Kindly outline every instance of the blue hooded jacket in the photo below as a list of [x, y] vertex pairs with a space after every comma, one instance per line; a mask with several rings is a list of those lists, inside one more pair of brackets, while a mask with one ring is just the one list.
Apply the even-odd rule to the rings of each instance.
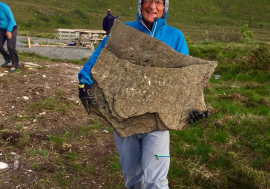
[[[181, 31], [166, 24], [166, 18], [168, 13], [169, 1], [170, 0], [165, 0], [165, 5], [164, 12], [162, 18], [155, 18], [151, 31], [146, 27], [142, 18], [141, 11], [141, 6], [142, 0], [138, 0], [138, 3], [137, 20], [133, 22], [124, 23], [127, 25], [146, 33], [150, 36], [158, 39], [166, 44], [178, 52], [183, 54], [188, 55], [188, 49], [184, 36]], [[87, 83], [92, 86], [93, 81], [91, 78], [90, 70], [95, 63], [102, 49], [103, 48], [104, 48], [106, 43], [109, 36], [106, 36], [99, 46], [98, 47], [94, 52], [91, 57], [86, 63], [80, 72], [78, 76], [79, 80], [79, 84], [80, 83], [84, 84]]]
[[7, 30], [7, 32], [11, 32], [13, 28], [16, 24], [14, 17], [10, 8], [8, 5], [2, 2], [0, 2], [0, 28], [3, 29]]

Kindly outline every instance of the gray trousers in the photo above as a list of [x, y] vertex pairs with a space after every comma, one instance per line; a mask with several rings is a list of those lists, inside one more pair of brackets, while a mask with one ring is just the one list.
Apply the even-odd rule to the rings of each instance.
[[[12, 65], [13, 67], [18, 68], [19, 64], [19, 60], [16, 49], [16, 43], [17, 33], [17, 29], [13, 29], [11, 33], [12, 33], [12, 37], [11, 39], [7, 39], [6, 32], [6, 30], [4, 29], [0, 29], [0, 52], [3, 56], [6, 62], [7, 61], [12, 61]], [[9, 55], [4, 48], [4, 45], [7, 40], [7, 47], [7, 48], [9, 52]]]
[[122, 138], [114, 131], [114, 136], [118, 153], [120, 158], [120, 162], [124, 178], [124, 182], [126, 187], [132, 189], [169, 189], [168, 184], [167, 176], [169, 169], [170, 162], [169, 151], [169, 131], [156, 131], [146, 134], [136, 134], [128, 137]]

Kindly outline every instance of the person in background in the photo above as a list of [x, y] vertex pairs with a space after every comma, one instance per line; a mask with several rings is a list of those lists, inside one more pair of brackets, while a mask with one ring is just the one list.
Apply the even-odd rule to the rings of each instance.
[[103, 22], [103, 30], [107, 31], [106, 32], [106, 35], [109, 35], [111, 29], [113, 25], [114, 20], [116, 17], [111, 14], [111, 10], [109, 8], [107, 11], [107, 16], [104, 17]]
[[[17, 28], [17, 26], [14, 17], [10, 8], [6, 3], [0, 2], [0, 52], [3, 56], [5, 61], [2, 65], [2, 67], [6, 67], [5, 66], [12, 61], [12, 66], [10, 70], [10, 72], [15, 72], [19, 65], [19, 60], [18, 55], [16, 49]], [[7, 40], [7, 48], [9, 52], [9, 55], [4, 48], [4, 45]]]
[[[121, 168], [123, 173], [125, 186], [131, 189], [169, 189], [167, 175], [169, 170], [170, 160], [170, 154], [169, 149], [170, 139], [169, 130], [163, 131], [155, 131], [144, 134], [139, 133], [134, 135], [122, 138], [114, 131], [114, 137], [120, 160]], [[138, 0], [137, 20], [126, 24], [163, 42], [178, 52], [187, 55], [189, 54], [187, 44], [181, 31], [166, 24], [166, 20], [169, 6], [169, 0]], [[108, 37], [107, 35], [84, 66], [78, 75], [79, 81], [79, 97], [87, 111], [89, 112], [89, 104], [91, 104], [95, 107], [97, 107], [98, 102], [95, 101], [91, 88], [93, 81], [91, 77], [90, 71], [101, 51], [105, 46]], [[205, 117], [209, 117], [209, 112], [202, 113], [197, 110], [191, 111], [189, 122], [191, 124], [204, 118]], [[146, 41], [144, 45], [148, 45]]]

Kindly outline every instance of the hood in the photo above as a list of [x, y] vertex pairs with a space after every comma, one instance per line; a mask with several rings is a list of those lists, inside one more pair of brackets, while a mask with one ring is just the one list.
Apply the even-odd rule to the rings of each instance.
[[[142, 19], [141, 8], [142, 0], [138, 0], [137, 9], [137, 15], [140, 21]], [[166, 19], [168, 11], [169, 5], [169, 0], [165, 0], [165, 4], [162, 18], [165, 18]]]

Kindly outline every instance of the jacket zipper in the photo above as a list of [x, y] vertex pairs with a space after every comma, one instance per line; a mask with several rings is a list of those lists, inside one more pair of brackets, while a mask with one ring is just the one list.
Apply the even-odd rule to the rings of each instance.
[[151, 35], [151, 32], [147, 26], [145, 25], [143, 21], [141, 21], [141, 22], [146, 29], [150, 32], [150, 36], [153, 37], [156, 29], [157, 23], [157, 21], [156, 21], [153, 33]]
[[158, 21], [156, 21], [153, 33], [152, 37], [154, 37], [155, 29], [156, 31], [157, 22]]

